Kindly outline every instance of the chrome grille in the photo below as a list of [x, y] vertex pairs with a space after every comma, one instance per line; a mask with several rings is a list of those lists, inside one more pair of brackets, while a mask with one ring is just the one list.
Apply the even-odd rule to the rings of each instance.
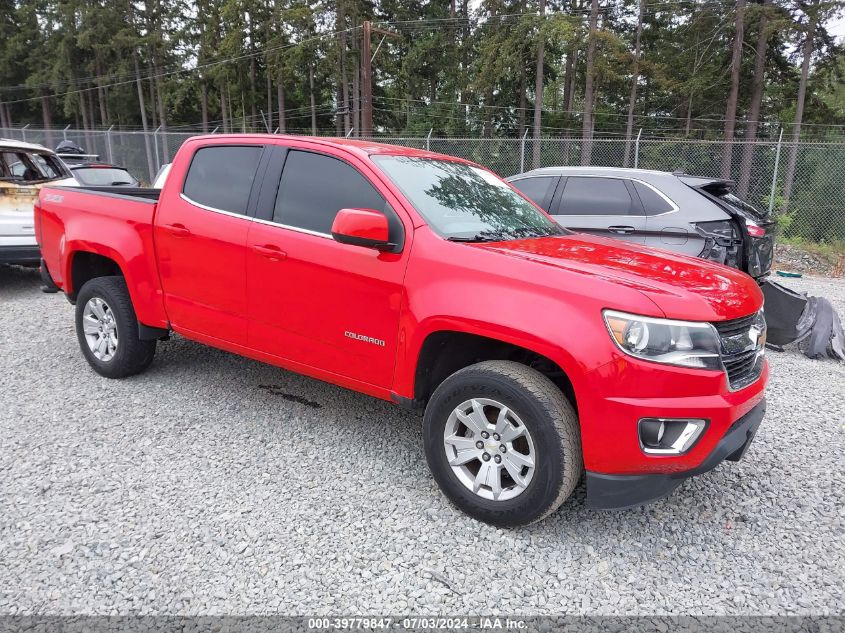
[[[732, 320], [712, 323], [721, 337], [721, 345], [722, 361], [732, 390], [739, 390], [753, 383], [762, 374], [765, 324], [762, 314], [754, 314]], [[752, 328], [756, 328], [760, 334], [753, 336], [751, 332]]]

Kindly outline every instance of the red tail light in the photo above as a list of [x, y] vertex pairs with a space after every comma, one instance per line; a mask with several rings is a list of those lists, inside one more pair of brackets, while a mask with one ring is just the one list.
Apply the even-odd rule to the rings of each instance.
[[766, 233], [765, 229], [761, 227], [750, 221], [746, 220], [746, 225], [748, 233], [751, 237], [758, 238], [765, 237]]

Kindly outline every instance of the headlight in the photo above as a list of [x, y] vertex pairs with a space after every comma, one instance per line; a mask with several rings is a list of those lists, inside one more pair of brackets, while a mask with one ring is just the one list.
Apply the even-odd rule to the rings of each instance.
[[606, 309], [603, 314], [609, 333], [619, 348], [627, 354], [644, 360], [686, 367], [722, 370], [719, 335], [709, 323], [703, 323], [671, 320], [627, 314]]

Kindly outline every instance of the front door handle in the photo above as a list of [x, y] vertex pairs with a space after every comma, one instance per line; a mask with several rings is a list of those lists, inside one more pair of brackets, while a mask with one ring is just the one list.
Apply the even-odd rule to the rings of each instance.
[[254, 252], [273, 261], [280, 261], [286, 259], [287, 254], [276, 246], [272, 245], [254, 245], [252, 248]]
[[621, 226], [618, 225], [614, 226], [609, 226], [608, 229], [611, 232], [617, 234], [625, 235], [634, 233], [635, 229], [633, 226]]
[[176, 237], [187, 237], [191, 235], [191, 231], [183, 225], [178, 223], [165, 225], [161, 227], [168, 231]]

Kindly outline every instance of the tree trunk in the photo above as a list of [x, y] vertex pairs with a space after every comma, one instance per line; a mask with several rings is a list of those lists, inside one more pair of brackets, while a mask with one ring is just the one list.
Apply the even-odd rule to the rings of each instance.
[[540, 167], [541, 155], [541, 149], [542, 111], [544, 96], [544, 66], [545, 44], [543, 33], [543, 26], [546, 4], [545, 0], [539, 0], [540, 29], [538, 35], [538, 43], [535, 76], [535, 97], [533, 127], [532, 160], [532, 165], [534, 169]]
[[106, 89], [102, 86], [98, 86], [98, 98], [101, 122], [102, 127], [108, 127], [108, 119]]
[[256, 72], [253, 40], [253, 36], [251, 32], [250, 37], [250, 51], [251, 55], [250, 60], [250, 71], [249, 75], [250, 81], [250, 91], [248, 96], [249, 98], [251, 118], [252, 125], [254, 125], [257, 119], [256, 102]]
[[312, 135], [317, 136], [317, 125], [316, 104], [314, 90], [314, 74], [313, 63], [309, 63], [308, 69], [309, 73], [309, 92], [310, 102]]
[[721, 178], [730, 179], [736, 120], [736, 113], [738, 100], [744, 31], [744, 22], [745, 0], [736, 0], [735, 31], [730, 69], [730, 89], [726, 107], [724, 129], [724, 146], [721, 169]]
[[[53, 138], [51, 130], [52, 121], [49, 97], [43, 94], [40, 99], [41, 103], [42, 117], [45, 130], [46, 144], [49, 148], [53, 146]], [[0, 102], [0, 110], [3, 106]]]
[[6, 106], [4, 102], [0, 101], [0, 127], [7, 128], [11, 127], [6, 117]]
[[164, 163], [170, 163], [170, 155], [167, 140], [167, 117], [164, 104], [162, 88], [157, 65], [154, 65], [156, 94], [159, 113], [159, 125], [163, 134], [162, 138], [163, 160]]
[[267, 120], [267, 132], [272, 133], [274, 129], [273, 120], [273, 109], [272, 86], [271, 78], [270, 78], [269, 71], [266, 76], [266, 88], [267, 110], [266, 118]]
[[277, 80], [277, 100], [278, 104], [279, 132], [283, 135], [286, 131], [285, 98], [284, 81], [284, 77], [280, 74]]
[[[151, 123], [152, 130], [156, 130], [158, 127], [158, 113], [156, 97], [156, 92], [154, 84], [154, 80], [150, 77], [149, 82], [150, 107]], [[148, 69], [148, 73], [152, 76], [152, 70], [150, 66]]]
[[133, 51], [133, 56], [136, 78], [136, 85], [139, 104], [139, 108], [145, 146], [148, 170], [149, 182], [152, 182], [154, 178], [154, 170], [152, 152], [151, 152], [145, 104], [144, 101], [144, 94], [140, 72], [139, 63], [137, 53]]
[[233, 109], [231, 95], [230, 86], [227, 82], [226, 89], [226, 96], [228, 115], [229, 120], [228, 127], [230, 131], [234, 132], [235, 118], [235, 110]]
[[755, 150], [754, 140], [756, 140], [764, 90], [767, 46], [769, 37], [767, 12], [772, 0], [763, 0], [762, 11], [759, 23], [759, 29], [755, 52], [755, 59], [750, 108], [745, 130], [743, 150], [738, 183], [738, 192], [741, 197], [746, 198], [748, 193]]
[[209, 130], [208, 120], [209, 122], [208, 109], [208, 89], [206, 81], [202, 78], [201, 83], [201, 93], [200, 91], [201, 103], [202, 131], [208, 134]]
[[[97, 93], [101, 125], [104, 127], [108, 127], [108, 116], [107, 112], [105, 90], [102, 85], [98, 85], [97, 89]], [[98, 75], [102, 75], [102, 70], [99, 58], [95, 65], [95, 69]]]
[[693, 93], [691, 92], [688, 99], [686, 111], [685, 133], [688, 137], [691, 131], [691, 126], [693, 103]]
[[336, 31], [338, 32], [338, 57], [337, 62], [336, 95], [337, 113], [335, 122], [337, 135], [342, 136], [346, 130], [346, 119], [348, 118], [345, 112], [347, 103], [344, 98], [345, 68], [345, 44], [346, 42], [344, 29], [345, 23], [344, 5], [342, 0], [338, 0], [337, 5]]
[[790, 148], [789, 156], [785, 175], [783, 193], [784, 202], [782, 211], [786, 212], [792, 192], [797, 159], [798, 147], [805, 103], [809, 69], [814, 46], [814, 37], [816, 32], [819, 6], [817, 1], [808, 7], [808, 24], [805, 38], [802, 48], [802, 66], [796, 105], [793, 134], [793, 141]]
[[641, 49], [641, 38], [642, 34], [646, 0], [640, 0], [635, 42], [635, 46], [633, 62], [633, 74], [629, 100], [628, 112], [626, 128], [626, 141], [623, 159], [623, 167], [629, 167], [629, 162], [631, 154], [634, 117], [639, 76]]
[[[484, 109], [482, 133], [483, 138], [492, 138], [492, 108], [486, 107]], [[493, 87], [489, 87], [486, 89], [484, 102], [486, 106], [492, 105], [493, 95]]]
[[519, 82], [519, 101], [518, 124], [518, 131], [520, 139], [524, 135], [526, 127], [527, 112], [526, 81], [526, 73], [519, 73], [520, 77]]
[[223, 130], [224, 133], [230, 133], [228, 114], [228, 105], [227, 96], [223, 89], [221, 88], [219, 89], [220, 95], [221, 115]]
[[49, 97], [45, 95], [42, 95], [40, 100], [41, 102], [42, 118], [45, 129], [49, 129], [52, 125], [52, 121], [50, 105]]
[[78, 101], [80, 112], [82, 119], [82, 123], [83, 129], [86, 133], [89, 129], [90, 125], [88, 115], [88, 109], [85, 97], [85, 90], [79, 90], [78, 95]]
[[353, 93], [352, 101], [353, 107], [353, 118], [352, 125], [354, 128], [354, 136], [360, 136], [361, 116], [360, 99], [361, 95], [360, 88], [360, 50], [358, 36], [353, 39], [353, 49], [355, 52], [355, 62], [353, 65], [353, 83], [352, 81]]
[[576, 67], [577, 51], [573, 48], [567, 55], [564, 78], [563, 108], [567, 113], [571, 112], [574, 94], [574, 78]]
[[592, 155], [594, 87], [594, 72], [596, 48], [596, 37], [599, 7], [598, 0], [591, 0], [591, 9], [589, 21], [589, 30], [586, 63], [586, 73], [583, 120], [582, 125], [582, 142], [581, 165], [590, 165]]

